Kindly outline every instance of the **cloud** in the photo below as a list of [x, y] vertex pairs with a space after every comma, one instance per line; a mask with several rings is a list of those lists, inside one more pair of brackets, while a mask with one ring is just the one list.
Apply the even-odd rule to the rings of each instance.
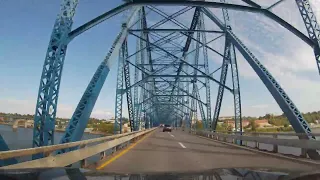
[[[244, 43], [268, 69], [302, 111], [306, 111], [319, 110], [316, 105], [320, 103], [320, 99], [316, 98], [320, 89], [319, 76], [312, 49], [301, 40], [295, 36], [278, 24], [260, 14], [236, 11], [229, 10], [233, 30]], [[306, 33], [305, 27], [294, 1], [285, 1], [272, 10], [276, 14], [290, 23], [302, 32]], [[35, 98], [30, 100], [26, 99], [17, 99], [9, 97], [5, 99], [0, 99], [0, 111], [15, 113], [30, 114], [34, 114], [35, 104]], [[241, 78], [250, 81], [261, 81], [240, 53], [236, 53], [239, 65], [239, 70]], [[243, 104], [243, 111], [247, 113], [258, 114], [263, 114], [267, 112], [272, 112], [277, 104], [266, 105], [258, 103], [254, 105], [249, 105]], [[63, 104], [59, 103], [57, 116], [70, 118], [75, 109], [76, 105]], [[102, 118], [107, 118], [113, 115], [112, 111], [105, 109], [99, 108], [93, 110], [91, 117]], [[219, 40], [209, 45], [221, 53], [223, 53], [224, 47], [220, 44], [224, 44], [224, 37]], [[310, 0], [319, 22], [320, 18], [320, 0]], [[223, 58], [208, 50], [209, 56], [211, 62], [221, 65]], [[179, 21], [184, 22], [190, 22], [193, 12], [193, 10], [179, 17]], [[206, 28], [211, 29], [218, 30], [217, 26], [206, 18], [205, 20]], [[233, 106], [227, 106], [222, 114], [233, 114]], [[266, 7], [276, 1], [265, 0], [257, 1]], [[212, 9], [213, 12], [218, 13], [217, 16], [221, 17], [221, 10], [217, 9]], [[179, 10], [175, 7], [165, 11], [172, 12]], [[211, 94], [213, 106], [215, 100], [216, 94]], [[242, 92], [251, 87], [242, 86], [241, 88]], [[214, 38], [212, 35], [208, 35], [207, 40]], [[0, 93], [8, 89], [1, 88]], [[166, 24], [161, 27], [166, 27], [171, 28]], [[211, 66], [211, 70], [216, 69]]]
[[108, 119], [112, 117], [113, 115], [114, 114], [109, 111], [100, 109], [96, 109], [98, 110], [93, 110], [92, 114], [91, 112], [91, 117], [102, 119]]

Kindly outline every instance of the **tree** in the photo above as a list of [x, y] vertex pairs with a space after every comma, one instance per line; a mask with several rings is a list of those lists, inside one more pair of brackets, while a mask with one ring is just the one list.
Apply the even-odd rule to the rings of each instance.
[[122, 117], [122, 124], [128, 123], [129, 121], [129, 119], [125, 117]]
[[98, 131], [100, 131], [106, 133], [111, 133], [109, 134], [113, 133], [114, 127], [114, 125], [113, 124], [101, 123], [101, 124], [97, 126]]
[[266, 114], [264, 117], [267, 119], [271, 119], [272, 117], [272, 115], [270, 114]]
[[224, 122], [221, 127], [222, 127], [222, 130], [227, 130], [228, 126], [228, 124]]
[[222, 130], [222, 126], [219, 124], [217, 124], [216, 127], [216, 131], [221, 131]]
[[198, 130], [202, 130], [203, 128], [203, 126], [202, 121], [198, 121], [197, 119], [196, 124], [196, 129]]
[[258, 126], [255, 122], [255, 120], [251, 120], [250, 122], [250, 126], [252, 131], [256, 131], [256, 130]]

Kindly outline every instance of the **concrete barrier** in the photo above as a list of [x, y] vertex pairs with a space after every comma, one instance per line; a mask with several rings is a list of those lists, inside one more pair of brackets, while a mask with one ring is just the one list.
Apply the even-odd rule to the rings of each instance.
[[[243, 141], [241, 145], [247, 146], [247, 142], [254, 142], [255, 146], [253, 148], [259, 149], [259, 143], [261, 143], [273, 145], [273, 149], [272, 152], [277, 153], [278, 153], [278, 146], [283, 146], [301, 148], [301, 157], [307, 157], [307, 150], [320, 150], [320, 141], [315, 140], [299, 139], [280, 139], [279, 136], [296, 136], [298, 137], [306, 134], [294, 133], [245, 133], [245, 135], [237, 134], [236, 133], [238, 132], [230, 132], [228, 131], [220, 132], [198, 131], [189, 131], [193, 134], [194, 134], [214, 139], [219, 141], [228, 142], [229, 139], [233, 143], [239, 143], [239, 141]], [[318, 133], [312, 133], [314, 134], [309, 134], [309, 136], [320, 136], [320, 134]], [[273, 137], [260, 137], [263, 135], [269, 135]]]
[[[0, 159], [5, 159], [13, 157], [17, 157], [36, 154], [39, 153], [44, 153], [48, 156], [40, 159], [33, 160], [12, 165], [0, 167], [0, 169], [14, 169], [37, 168], [62, 167], [75, 163], [80, 161], [82, 167], [86, 164], [85, 159], [92, 156], [100, 153], [100, 155], [105, 155], [105, 151], [116, 147], [121, 145], [150, 132], [156, 129], [154, 128], [146, 130], [117, 135], [106, 137], [98, 138], [70, 143], [56, 145], [37, 148], [34, 148], [17, 150], [0, 152]], [[79, 146], [79, 149], [62, 154], [54, 155], [53, 153], [54, 151], [68, 148], [76, 147]], [[99, 142], [101, 143], [95, 145], [89, 146], [88, 144]]]

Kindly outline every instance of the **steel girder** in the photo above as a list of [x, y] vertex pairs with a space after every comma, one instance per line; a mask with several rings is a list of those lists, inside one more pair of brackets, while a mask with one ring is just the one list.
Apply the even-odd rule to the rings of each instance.
[[124, 60], [123, 62], [124, 55], [124, 51], [120, 51], [119, 54], [118, 66], [117, 77], [116, 93], [115, 106], [115, 119], [114, 130], [114, 134], [118, 134], [118, 131], [121, 135], [122, 131], [122, 111], [123, 105], [122, 107], [123, 99], [123, 82]]
[[[205, 115], [204, 109], [202, 104], [198, 103], [201, 117], [202, 118], [203, 126], [204, 129], [208, 129], [208, 120], [206, 116]], [[194, 91], [196, 96], [199, 100], [201, 99], [198, 87], [196, 83], [194, 85]]]
[[[192, 126], [192, 125], [196, 125], [195, 124], [198, 120], [197, 101], [196, 102], [193, 98], [193, 100], [191, 100], [191, 108], [192, 110], [190, 112], [190, 116], [192, 120], [191, 120], [191, 124], [190, 126], [194, 129], [196, 128], [196, 126]], [[194, 97], [196, 94], [196, 87], [194, 84], [193, 88], [193, 92], [192, 90]], [[193, 122], [194, 122], [193, 124], [192, 123]]]
[[[35, 147], [45, 146], [54, 144], [55, 117], [56, 117], [58, 97], [59, 97], [59, 91], [62, 71], [66, 54], [67, 47], [68, 41], [68, 35], [71, 31], [71, 29], [73, 22], [72, 18], [74, 17], [76, 7], [78, 3], [78, 0], [64, 0], [61, 6], [61, 11], [56, 20], [54, 25], [46, 55], [45, 61], [43, 67], [38, 94], [36, 107], [34, 121], [33, 139], [32, 146]], [[33, 156], [33, 159], [40, 158], [44, 155], [38, 154]]]
[[[284, 20], [272, 13], [269, 8], [265, 9], [258, 5], [253, 7], [240, 5], [236, 4], [216, 2], [204, 1], [193, 1], [187, 0], [183, 1], [179, 0], [172, 0], [168, 1], [158, 0], [136, 0], [134, 1], [128, 2], [117, 7], [107, 12], [102, 14], [88, 22], [75, 29], [69, 33], [69, 38], [72, 39], [84, 32], [106, 20], [111, 17], [125, 10], [138, 5], [147, 5], [151, 4], [158, 5], [162, 5], [185, 6], [202, 7], [219, 8], [223, 8], [235, 10], [240, 11], [244, 11], [256, 13], [260, 13], [273, 20], [277, 22], [277, 23], [293, 33], [294, 34], [309, 45], [313, 47], [314, 46], [314, 42], [301, 32], [297, 29], [288, 23]], [[253, 5], [248, 3], [250, 1], [246, 0], [249, 5]]]
[[[65, 143], [77, 141], [81, 140], [84, 131], [86, 127], [93, 108], [102, 88], [106, 78], [110, 70], [108, 66], [103, 62], [98, 68], [95, 73], [83, 95], [72, 116], [64, 134], [62, 139], [61, 139], [60, 143]], [[60, 152], [64, 152], [66, 151], [62, 151]]]
[[235, 122], [235, 129], [236, 131], [240, 131], [242, 134], [242, 112], [241, 103], [240, 86], [238, 68], [236, 56], [235, 48], [233, 44], [232, 44], [230, 48], [230, 58], [231, 70], [233, 89], [234, 104]]
[[[207, 116], [206, 117], [206, 128], [212, 129], [211, 109], [211, 103], [210, 86], [210, 80], [209, 78], [205, 78], [206, 97]], [[203, 53], [204, 63], [205, 73], [208, 74], [209, 74], [209, 70], [208, 55], [206, 46], [203, 46]], [[200, 14], [200, 18], [199, 29], [205, 29], [205, 26], [204, 19], [202, 11]], [[205, 44], [207, 43], [206, 36], [206, 35], [203, 31], [202, 34], [202, 43]], [[200, 98], [200, 95], [199, 96]]]
[[[265, 85], [280, 107], [288, 119], [296, 133], [301, 133], [306, 134], [298, 137], [301, 139], [316, 139], [310, 136], [311, 130], [307, 122], [304, 118], [301, 113], [289, 97], [284, 90], [271, 74], [243, 43], [231, 30], [227, 29], [223, 23], [207, 8], [200, 9], [216, 24], [223, 30], [225, 30], [231, 41], [240, 52]], [[319, 159], [319, 154], [314, 150], [308, 150], [308, 154], [311, 158], [315, 159]]]
[[[235, 131], [239, 131], [242, 132], [242, 124], [241, 105], [240, 86], [239, 81], [237, 64], [236, 55], [235, 51], [234, 46], [230, 41], [228, 35], [226, 35], [225, 46], [225, 50], [223, 62], [221, 71], [220, 82], [224, 83], [225, 84], [228, 71], [229, 63], [231, 66], [231, 71], [233, 87], [234, 104], [235, 122]], [[221, 86], [219, 86], [216, 104], [215, 111], [214, 115], [213, 130], [216, 130], [216, 128], [221, 108], [222, 98], [223, 98], [224, 90]], [[222, 11], [225, 24], [225, 28], [231, 30], [229, 14], [227, 9], [223, 8]], [[225, 0], [220, 0], [220, 2], [225, 2]]]
[[[150, 45], [163, 51], [176, 60], [171, 63], [174, 63], [179, 60], [184, 62], [187, 65], [198, 71], [198, 72], [202, 74], [203, 75], [199, 75], [199, 77], [204, 77], [208, 78], [218, 84], [222, 84], [220, 82], [208, 74], [201, 70], [195, 66], [194, 66], [180, 58], [169, 52], [157, 45], [153, 43], [150, 43]], [[138, 38], [139, 38], [144, 41], [148, 41], [147, 40], [132, 33], [129, 33], [132, 35]], [[146, 78], [141, 80], [135, 84], [131, 86], [131, 87], [140, 83], [144, 82], [148, 77], [148, 76]], [[232, 89], [224, 85], [221, 85], [225, 88], [232, 92]], [[157, 73], [155, 72], [153, 72], [153, 73], [149, 75], [150, 77], [155, 76], [155, 77], [158, 75], [154, 75]], [[164, 75], [162, 76], [166, 76], [170, 77], [175, 75]], [[187, 76], [191, 76], [189, 75], [184, 75]], [[165, 69], [166, 67], [162, 68]]]
[[[151, 4], [162, 5], [166, 4], [173, 5], [183, 5], [190, 6], [158, 23], [154, 28], [169, 20], [178, 24], [180, 24], [173, 18], [193, 8], [200, 9], [205, 13], [202, 7], [212, 7], [247, 11], [259, 13], [263, 14], [277, 22], [314, 48], [317, 64], [320, 72], [319, 64], [320, 60], [319, 35], [319, 26], [309, 3], [307, 0], [296, 0], [298, 6], [308, 32], [309, 38], [285, 21], [269, 11], [269, 8], [265, 9], [250, 0], [242, 0], [251, 6], [245, 6], [233, 4], [203, 1], [177, 0], [166, 1], [156, 0], [135, 0], [119, 6], [107, 12], [87, 23], [71, 31], [72, 19], [78, 0], [64, 0], [62, 7], [62, 12], [56, 21], [50, 42], [41, 78], [36, 110], [33, 146], [49, 145], [54, 143], [53, 133], [61, 75], [67, 45], [73, 38], [109, 18], [127, 9], [137, 5], [146, 5]], [[180, 60], [179, 64], [186, 64], [201, 73], [203, 77], [214, 81], [225, 88], [234, 93], [235, 106], [239, 107], [235, 113], [241, 114], [239, 83], [234, 46], [235, 45], [245, 57], [249, 63], [257, 73], [288, 117], [296, 131], [303, 132], [309, 132], [309, 128], [300, 113], [293, 104], [277, 83], [264, 67], [260, 66], [259, 62], [233, 33], [230, 29], [224, 29], [223, 24], [216, 19], [216, 22], [221, 29], [227, 33], [230, 38], [231, 43], [230, 54], [230, 60], [232, 71], [233, 85], [233, 89], [227, 87], [223, 84], [210, 76], [206, 68], [204, 73], [198, 66], [194, 66], [183, 59], [178, 58], [174, 53], [164, 47], [160, 47], [167, 55], [176, 59], [171, 65]], [[109, 71], [110, 61], [102, 63], [97, 70], [71, 119], [62, 142], [69, 142], [81, 138], [86, 124], [105, 79]], [[136, 81], [136, 76], [134, 85], [126, 89], [126, 92], [137, 84], [144, 83], [145, 87], [153, 92], [156, 90], [155, 77], [159, 70], [153, 70], [152, 65], [153, 59], [148, 54], [152, 83], [141, 81]], [[154, 101], [158, 102], [158, 98], [153, 96], [150, 92], [144, 91], [141, 95], [143, 99], [150, 98], [154, 99], [149, 104], [145, 104], [140, 108], [150, 107]], [[195, 41], [195, 39], [189, 33], [196, 32], [206, 33], [205, 30], [192, 31], [187, 28], [180, 33]], [[152, 46], [159, 47], [159, 45], [149, 43], [149, 36], [147, 35], [142, 39], [146, 39], [148, 45], [143, 46], [149, 54]], [[145, 117], [151, 122], [157, 115], [156, 111], [145, 112], [144, 115], [150, 115], [150, 117]], [[181, 90], [181, 85], [177, 81], [179, 89], [176, 90], [178, 96], [186, 92]], [[153, 30], [145, 26], [142, 30], [145, 34], [149, 33]], [[200, 45], [205, 49], [209, 48], [206, 44], [206, 40]], [[138, 91], [134, 91], [134, 103], [136, 103], [138, 98], [136, 98]], [[118, 44], [120, 49], [121, 42], [126, 35], [121, 35], [121, 39]], [[189, 74], [175, 78], [183, 78], [187, 79]], [[142, 79], [148, 79], [148, 75], [144, 75]], [[232, 63], [232, 54], [234, 54], [234, 63]], [[124, 28], [126, 32], [123, 34], [127, 34], [128, 29]], [[163, 69], [169, 67], [169, 65], [162, 68]], [[111, 53], [113, 56], [118, 53]], [[187, 55], [193, 51], [188, 51]], [[38, 154], [37, 158], [42, 156]], [[133, 113], [137, 112], [136, 108]], [[145, 12], [142, 16], [146, 16]], [[126, 62], [127, 59], [122, 59]], [[179, 105], [181, 110], [182, 105]], [[207, 110], [208, 115], [210, 110]], [[135, 115], [133, 118], [137, 119]]]
[[299, 10], [305, 25], [310, 39], [314, 42], [314, 47], [313, 47], [317, 65], [319, 73], [320, 73], [320, 27], [317, 21], [316, 16], [313, 11], [309, 1], [307, 0], [296, 0], [296, 4], [297, 4]]
[[[145, 115], [147, 116], [146, 119], [148, 121], [149, 127], [153, 126], [155, 116], [157, 115], [153, 114], [159, 111], [155, 110], [157, 111], [150, 111], [152, 110], [147, 107], [152, 107], [152, 104], [155, 99], [156, 100], [152, 95], [152, 94], [155, 90], [155, 85], [154, 78], [152, 78], [152, 81], [148, 83], [145, 83], [145, 85], [144, 89], [146, 94], [147, 94], [146, 98], [151, 98], [153, 101], [151, 101], [146, 104], [147, 108]], [[146, 62], [149, 64], [146, 69], [148, 71], [151, 73], [154, 73], [153, 62], [151, 54], [152, 49], [150, 45], [149, 34], [149, 32], [143, 32], [141, 37], [145, 38], [147, 40], [145, 41], [141, 41], [142, 40], [138, 38], [141, 42], [144, 46], [143, 48], [145, 49]], [[148, 28], [145, 9], [146, 8], [142, 7], [142, 24], [141, 28], [143, 29], [147, 29]], [[146, 75], [146, 73], [143, 74]], [[144, 76], [143, 76], [144, 78], [146, 77]]]
[[[109, 51], [105, 58], [97, 69], [95, 73], [85, 91], [71, 118], [64, 134], [60, 142], [61, 143], [65, 143], [77, 141], [81, 140], [82, 137], [92, 111], [108, 74], [111, 66], [120, 49], [122, 44], [126, 38], [128, 34], [128, 27], [125, 25], [131, 26], [133, 23], [133, 18], [139, 10], [139, 7], [134, 8], [131, 15], [123, 26], [122, 29], [115, 39], [112, 46]], [[63, 153], [69, 150], [64, 150], [57, 153]]]
[[[134, 100], [133, 104], [134, 110], [134, 115], [135, 123], [136, 123], [135, 127], [138, 127], [138, 130], [140, 130], [141, 124], [139, 116], [139, 106], [138, 104], [139, 100], [138, 91], [139, 93], [138, 86], [135, 86], [134, 89], [134, 95], [133, 93]], [[136, 42], [136, 52], [140, 52], [136, 54], [135, 60], [135, 64], [137, 65], [141, 63], [141, 59], [143, 55], [141, 51], [139, 50], [143, 48], [142, 41], [139, 40], [141, 39], [137, 39]], [[139, 13], [138, 19], [139, 19], [137, 24], [137, 28], [141, 28], [142, 26], [142, 10], [140, 10]], [[135, 67], [134, 74], [134, 83], [138, 81], [139, 77], [139, 70], [136, 68]], [[140, 34], [142, 35], [142, 31]]]
[[[214, 33], [224, 33], [223, 31], [209, 30], [198, 30], [184, 29], [180, 28], [182, 29], [153, 29], [149, 28], [147, 29], [132, 29], [128, 31], [131, 32], [183, 32], [188, 34], [193, 32], [197, 32]], [[191, 35], [186, 35], [189, 36]]]
[[[200, 13], [200, 12], [199, 8], [196, 8], [192, 19], [191, 24], [189, 29], [191, 30], [195, 30], [197, 26]], [[190, 38], [193, 36], [194, 32], [188, 32], [188, 37], [186, 41], [185, 45], [182, 50], [183, 51], [182, 58], [185, 58], [185, 55], [189, 49], [191, 42], [192, 39]], [[177, 74], [175, 79], [175, 83], [176, 83], [180, 80], [179, 77], [180, 73], [181, 73], [183, 66], [183, 62], [182, 60], [179, 64], [178, 71], [177, 69]], [[175, 85], [172, 89], [171, 95], [173, 93], [175, 89]]]
[[[224, 56], [221, 70], [220, 81], [223, 84], [225, 84], [228, 71], [230, 55], [230, 48], [231, 44], [227, 37], [226, 39], [225, 44]], [[216, 130], [216, 128], [220, 112], [224, 93], [224, 88], [221, 86], [219, 86], [218, 90], [217, 97], [214, 114], [213, 119], [213, 130]]]
[[[132, 97], [131, 89], [127, 91], [126, 90], [127, 99], [128, 111], [130, 124], [131, 132], [136, 131], [137, 129], [137, 124], [135, 124], [135, 118], [133, 106]], [[124, 64], [124, 71], [125, 83], [125, 87], [127, 88], [131, 86], [130, 78], [130, 74], [129, 65], [128, 61], [125, 61]], [[124, 57], [123, 60], [128, 58], [128, 48], [127, 41], [125, 40], [122, 46], [121, 52], [122, 50], [123, 52]]]

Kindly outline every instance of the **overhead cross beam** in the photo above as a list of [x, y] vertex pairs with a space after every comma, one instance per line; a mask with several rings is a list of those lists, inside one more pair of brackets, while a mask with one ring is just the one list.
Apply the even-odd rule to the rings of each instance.
[[[218, 84], [222, 84], [220, 82], [209, 75], [202, 71], [196, 67], [180, 58], [165, 50], [159, 46], [152, 43], [149, 44], [157, 48], [162, 50], [168, 54], [169, 55], [173, 57], [177, 60], [183, 61], [184, 63], [188, 65], [194, 69], [195, 69], [206, 77], [215, 82]], [[132, 35], [139, 38], [144, 41], [147, 41], [141, 37], [138, 36], [132, 33], [129, 33]], [[226, 89], [232, 92], [232, 89], [224, 85], [223, 85]]]

